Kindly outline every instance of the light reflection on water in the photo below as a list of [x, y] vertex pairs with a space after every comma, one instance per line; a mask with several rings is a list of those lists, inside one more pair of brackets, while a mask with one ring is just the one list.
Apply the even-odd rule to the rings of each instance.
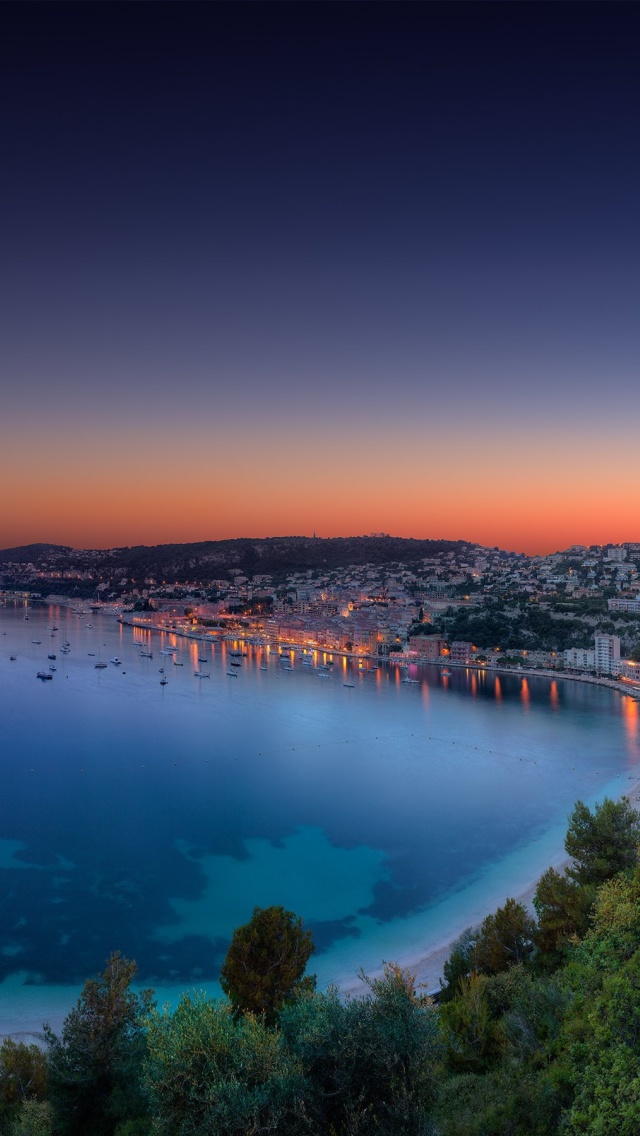
[[[375, 672], [338, 658], [323, 682], [297, 651], [283, 653], [247, 645], [235, 679], [227, 677], [235, 645], [202, 644], [128, 628], [100, 616], [78, 617], [61, 609], [34, 610], [26, 624], [20, 610], [0, 611], [0, 676], [4, 695], [3, 795], [0, 804], [0, 866], [4, 912], [0, 927], [0, 981], [25, 973], [46, 987], [77, 983], [100, 969], [112, 948], [138, 959], [142, 981], [188, 984], [215, 980], [234, 925], [250, 916], [254, 904], [281, 903], [296, 910], [312, 928], [318, 947], [314, 965], [323, 983], [418, 947], [457, 929], [469, 902], [487, 908], [505, 898], [500, 889], [534, 878], [560, 848], [567, 815], [577, 797], [590, 801], [630, 785], [640, 758], [638, 703], [611, 691], [568, 682], [461, 670], [444, 677], [437, 668], [411, 668], [409, 685], [399, 667], [383, 663]], [[69, 638], [71, 654], [58, 656], [54, 681], [41, 684], [35, 677], [53, 644], [47, 627], [56, 622], [56, 645]], [[123, 667], [94, 670], [95, 661], [119, 655]], [[177, 649], [174, 656], [158, 654], [166, 642]], [[193, 677], [200, 668], [212, 676], [205, 682]], [[159, 685], [163, 666], [169, 684]]]

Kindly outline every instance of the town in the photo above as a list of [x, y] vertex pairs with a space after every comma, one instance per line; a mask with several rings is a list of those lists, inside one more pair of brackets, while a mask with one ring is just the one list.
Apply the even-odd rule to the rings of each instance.
[[221, 637], [364, 657], [392, 657], [399, 665], [422, 661], [444, 665], [563, 672], [640, 686], [640, 543], [569, 548], [546, 556], [527, 556], [462, 541], [418, 541], [375, 534], [356, 538], [278, 538], [107, 550], [79, 550], [46, 544], [0, 552], [0, 602], [30, 602], [67, 605], [82, 611], [105, 611], [135, 625], [214, 639]]

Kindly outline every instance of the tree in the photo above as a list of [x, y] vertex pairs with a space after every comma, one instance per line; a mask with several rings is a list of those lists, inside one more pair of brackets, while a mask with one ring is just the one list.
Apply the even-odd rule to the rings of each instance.
[[462, 978], [468, 977], [472, 968], [471, 956], [478, 932], [469, 926], [452, 944], [449, 957], [443, 967], [443, 974], [447, 984], [441, 983], [442, 990], [439, 998], [440, 1002], [450, 1001], [458, 991], [459, 983]]
[[528, 960], [532, 953], [535, 930], [535, 923], [528, 914], [524, 906], [512, 898], [508, 898], [503, 908], [498, 908], [495, 913], [486, 917], [481, 926], [470, 956], [473, 969], [488, 975], [496, 974], [510, 967]]
[[487, 999], [488, 977], [475, 971], [459, 981], [458, 993], [454, 1000], [445, 1004], [441, 1011], [441, 1023], [448, 1065], [455, 1072], [483, 1072], [500, 1057], [505, 1047], [504, 1031], [500, 1023], [492, 1018]]
[[221, 985], [237, 1013], [247, 1012], [262, 1013], [271, 1021], [287, 1000], [304, 990], [315, 988], [315, 976], [303, 977], [308, 960], [315, 949], [310, 931], [303, 931], [302, 919], [281, 907], [273, 906], [264, 909], [255, 907], [250, 921], [235, 931], [221, 971]]
[[156, 1136], [234, 1136], [272, 1132], [286, 1132], [288, 1136], [310, 1132], [305, 1120], [306, 1083], [298, 1061], [291, 1056], [279, 1031], [267, 1025], [264, 1018], [249, 1014], [236, 1016], [228, 1003], [207, 998], [202, 994], [184, 994], [175, 1012], [153, 1010], [147, 1019], [148, 1047], [144, 1075], [153, 1115], [153, 1130]]
[[22, 1104], [31, 1101], [42, 1101], [46, 1094], [47, 1084], [47, 1067], [45, 1054], [38, 1046], [16, 1042], [9, 1038], [4, 1040], [0, 1046], [0, 1130], [4, 1131], [3, 1123], [17, 1115]]
[[11, 1130], [11, 1136], [53, 1136], [53, 1113], [49, 1102], [30, 1099], [23, 1102], [17, 1118]]
[[606, 797], [601, 805], [597, 804], [593, 813], [582, 801], [578, 801], [569, 819], [569, 826], [565, 840], [565, 849], [575, 862], [567, 870], [567, 875], [579, 884], [596, 887], [621, 872], [633, 868], [638, 862], [638, 845], [640, 841], [640, 817], [627, 797], [622, 797], [617, 803]]
[[393, 964], [385, 964], [383, 977], [374, 980], [360, 973], [367, 990], [362, 997], [341, 999], [335, 987], [322, 994], [314, 994], [286, 1005], [278, 1021], [292, 1053], [299, 1058], [311, 1089], [308, 1102], [310, 1130], [326, 1136], [405, 1136], [427, 1132], [427, 1120], [437, 1094], [435, 1063], [440, 1054], [438, 1017], [431, 1000], [416, 989], [415, 976]]
[[144, 1118], [147, 1110], [140, 1086], [141, 1062], [146, 1047], [142, 1020], [152, 1006], [151, 990], [136, 996], [129, 988], [137, 969], [136, 964], [115, 952], [110, 956], [103, 974], [86, 982], [77, 1005], [66, 1018], [59, 1039], [46, 1024], [44, 1034], [48, 1050], [50, 1094], [56, 1120], [56, 1130], [67, 1136], [111, 1136], [120, 1120]]
[[538, 928], [535, 935], [536, 947], [545, 955], [556, 958], [563, 953], [573, 936], [585, 934], [588, 924], [588, 916], [593, 896], [590, 888], [581, 887], [565, 873], [561, 875], [551, 866], [539, 879], [533, 900], [538, 922]]

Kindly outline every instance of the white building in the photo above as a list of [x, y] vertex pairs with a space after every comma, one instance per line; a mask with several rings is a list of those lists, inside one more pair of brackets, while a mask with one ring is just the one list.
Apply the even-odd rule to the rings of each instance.
[[564, 665], [573, 669], [592, 670], [595, 668], [595, 650], [583, 648], [571, 648], [564, 651]]
[[635, 613], [640, 613], [640, 597], [631, 598], [615, 597], [608, 600], [608, 609], [611, 611], [623, 611]]
[[595, 648], [595, 668], [598, 673], [605, 674], [610, 674], [619, 669], [620, 659], [620, 638], [616, 636], [596, 634], [594, 638]]
[[622, 660], [620, 667], [620, 676], [627, 681], [640, 685], [640, 663], [629, 660]]
[[619, 546], [607, 549], [607, 559], [610, 561], [616, 561], [620, 562], [625, 560], [627, 556], [627, 549]]

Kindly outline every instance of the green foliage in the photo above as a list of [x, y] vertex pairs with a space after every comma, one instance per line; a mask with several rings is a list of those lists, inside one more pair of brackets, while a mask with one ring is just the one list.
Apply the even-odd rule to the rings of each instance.
[[588, 1136], [636, 1136], [640, 1128], [640, 951], [636, 951], [619, 972], [606, 975], [601, 992], [584, 1011], [580, 1036], [570, 1049], [575, 1079], [575, 1097], [567, 1119], [566, 1132]]
[[487, 976], [474, 971], [468, 977], [460, 979], [458, 995], [454, 1000], [444, 1005], [441, 1011], [441, 1024], [443, 1041], [446, 1049], [447, 1064], [454, 1072], [483, 1072], [500, 1058], [505, 1048], [506, 1040], [503, 1028], [491, 1015], [487, 994], [489, 980]]
[[535, 924], [528, 914], [525, 907], [512, 898], [508, 898], [504, 906], [485, 918], [478, 932], [470, 957], [473, 969], [488, 975], [495, 974], [529, 959], [533, 951], [533, 943], [535, 932]]
[[638, 861], [638, 845], [640, 841], [640, 817], [626, 796], [615, 802], [607, 797], [601, 805], [596, 804], [594, 813], [581, 801], [577, 802], [573, 812], [569, 818], [569, 826], [565, 840], [565, 849], [574, 862], [566, 874], [580, 884], [598, 886], [618, 873], [635, 867]]
[[461, 978], [467, 978], [472, 968], [471, 955], [478, 931], [468, 926], [461, 934], [452, 945], [448, 960], [444, 963], [443, 972], [446, 985], [441, 983], [442, 988], [439, 998], [440, 1004], [449, 1001], [457, 994]]
[[136, 972], [136, 964], [116, 952], [110, 956], [104, 973], [86, 982], [78, 1003], [65, 1020], [60, 1039], [45, 1025], [44, 1033], [48, 1051], [50, 1098], [54, 1108], [56, 1132], [68, 1136], [111, 1136], [120, 1120], [144, 1117], [147, 1109], [140, 1090], [141, 1062], [145, 1047], [142, 1018], [151, 1008], [151, 991], [138, 996], [131, 992], [130, 985]]
[[290, 1054], [278, 1030], [268, 1027], [264, 1019], [251, 1014], [237, 1017], [231, 1005], [196, 994], [184, 995], [174, 1013], [153, 1010], [148, 1019], [148, 1054], [145, 1064], [145, 1081], [152, 1108], [155, 1136], [243, 1136], [247, 1134], [277, 1131], [291, 1136], [308, 1131], [305, 1122], [306, 1085], [299, 1062]]
[[0, 1104], [10, 1104], [17, 1101], [25, 1101], [31, 1099], [43, 1099], [46, 1093], [47, 1081], [47, 1069], [46, 1058], [42, 1050], [34, 1044], [28, 1045], [6, 1038], [0, 1046]]
[[438, 1091], [434, 1064], [439, 1051], [437, 1015], [430, 1000], [417, 992], [414, 976], [389, 963], [382, 978], [374, 981], [361, 974], [367, 988], [365, 996], [342, 1001], [334, 989], [299, 1000], [284, 1009], [279, 1020], [291, 1049], [297, 1055], [307, 1075], [312, 1093], [310, 1103], [313, 1131], [334, 1136], [402, 1136], [426, 1132], [427, 1119]]
[[551, 866], [543, 874], [538, 882], [533, 901], [537, 916], [538, 926], [535, 935], [536, 948], [545, 956], [548, 965], [558, 965], [572, 938], [585, 932], [588, 926], [588, 915], [593, 899], [593, 888], [579, 885], [565, 873], [561, 875]]
[[11, 1136], [53, 1136], [54, 1128], [53, 1110], [49, 1102], [31, 1099], [24, 1102], [11, 1129]]
[[554, 619], [550, 612], [530, 603], [516, 611], [505, 612], [502, 603], [494, 603], [481, 608], [450, 609], [446, 614], [446, 633], [449, 638], [471, 641], [481, 647], [492, 649], [497, 646], [507, 653], [517, 649], [561, 651], [573, 645], [580, 646], [585, 636], [585, 625], [578, 619]]
[[536, 1070], [505, 1064], [484, 1074], [460, 1074], [449, 1077], [443, 1085], [435, 1119], [438, 1136], [550, 1136], [557, 1131], [560, 1112], [558, 1095], [550, 1078]]
[[25, 1102], [42, 1101], [46, 1094], [47, 1084], [47, 1066], [45, 1054], [38, 1046], [16, 1042], [9, 1038], [4, 1040], [0, 1046], [0, 1131], [4, 1131], [4, 1126], [20, 1114], [21, 1107]]
[[273, 906], [263, 909], [256, 906], [250, 921], [235, 931], [221, 971], [221, 985], [237, 1013], [245, 1012], [264, 1013], [271, 1022], [287, 1000], [301, 992], [315, 988], [315, 977], [303, 978], [307, 963], [315, 948], [310, 930], [304, 932], [301, 919], [283, 908]]

